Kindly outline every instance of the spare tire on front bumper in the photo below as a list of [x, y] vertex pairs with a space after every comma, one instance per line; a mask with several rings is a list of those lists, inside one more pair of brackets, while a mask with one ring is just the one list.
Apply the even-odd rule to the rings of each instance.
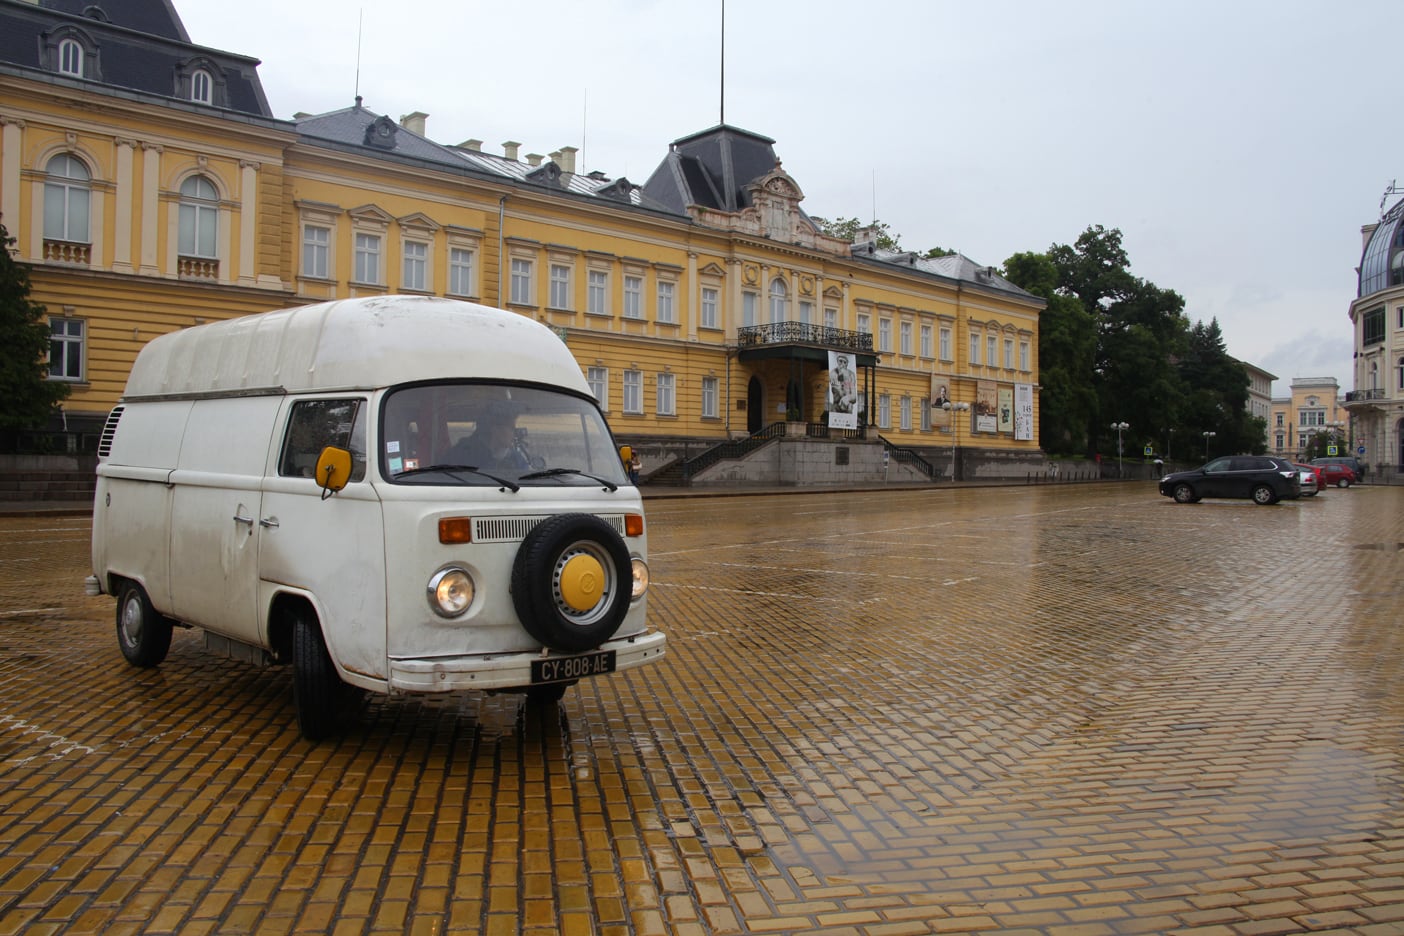
[[632, 586], [632, 562], [623, 538], [606, 522], [591, 514], [573, 513], [552, 516], [536, 525], [525, 537], [515, 559], [511, 579], [511, 593], [516, 612], [527, 632], [544, 646], [566, 652], [579, 652], [596, 647], [613, 637], [629, 608]]

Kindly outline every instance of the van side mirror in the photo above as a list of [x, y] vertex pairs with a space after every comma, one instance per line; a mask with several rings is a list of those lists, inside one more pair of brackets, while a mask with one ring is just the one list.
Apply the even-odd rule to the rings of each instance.
[[345, 487], [349, 480], [352, 468], [352, 456], [348, 450], [333, 446], [328, 446], [323, 449], [318, 458], [315, 477], [322, 490], [322, 499], [326, 498]]
[[621, 463], [627, 467], [632, 459], [632, 448], [628, 444], [620, 447], [619, 452]]

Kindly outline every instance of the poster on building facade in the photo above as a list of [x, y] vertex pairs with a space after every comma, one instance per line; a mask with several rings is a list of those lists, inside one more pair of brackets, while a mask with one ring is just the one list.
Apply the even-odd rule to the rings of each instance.
[[997, 385], [992, 381], [977, 381], [975, 408], [975, 423], [974, 432], [995, 433], [997, 429], [997, 414], [998, 410]]
[[1033, 384], [1015, 384], [1015, 418], [1014, 439], [1024, 441], [1033, 441]]
[[830, 350], [828, 354], [829, 360], [829, 380], [827, 402], [829, 428], [858, 429], [859, 397], [855, 370], [852, 366], [851, 355], [845, 352]]
[[949, 377], [938, 375], [931, 375], [929, 402], [930, 410], [930, 423], [933, 428], [945, 428], [950, 425], [951, 413], [941, 407], [950, 400]]
[[999, 433], [1012, 433], [1014, 428], [1014, 401], [1013, 388], [1008, 386], [1002, 386], [998, 390], [997, 427]]

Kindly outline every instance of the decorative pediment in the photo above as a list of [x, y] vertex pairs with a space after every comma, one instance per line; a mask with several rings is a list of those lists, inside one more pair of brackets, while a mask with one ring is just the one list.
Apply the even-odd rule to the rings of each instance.
[[798, 207], [804, 196], [797, 184], [781, 167], [778, 161], [773, 170], [745, 186], [751, 207], [758, 215], [760, 231], [764, 236], [787, 243], [803, 242], [805, 233], [812, 234], [812, 227]]
[[367, 204], [348, 210], [347, 214], [357, 223], [378, 225], [382, 227], [388, 227], [389, 223], [394, 220], [392, 215], [375, 205]]
[[843, 292], [841, 288], [834, 285], [830, 285], [824, 289], [822, 295], [827, 299], [832, 299], [837, 301], [841, 301], [843, 297]]
[[699, 275], [707, 275], [720, 277], [725, 275], [724, 269], [714, 261], [699, 269]]
[[405, 228], [411, 228], [431, 232], [437, 231], [440, 225], [427, 215], [421, 212], [415, 212], [398, 219], [399, 224]]

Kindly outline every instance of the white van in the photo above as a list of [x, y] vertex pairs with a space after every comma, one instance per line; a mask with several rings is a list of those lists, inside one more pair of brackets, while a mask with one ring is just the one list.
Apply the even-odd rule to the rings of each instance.
[[603, 414], [561, 337], [523, 316], [468, 303], [429, 297], [388, 296], [330, 302], [204, 325], [156, 338], [142, 350], [100, 440], [88, 593], [117, 595], [116, 630], [121, 651], [134, 666], [155, 667], [167, 655], [173, 625], [201, 627], [207, 649], [256, 663], [291, 664], [300, 729], [313, 741], [333, 732], [357, 689], [391, 694], [491, 690], [524, 691], [530, 700], [553, 703], [576, 681], [660, 660], [666, 637], [646, 625], [647, 545], [641, 496], [629, 481]]

